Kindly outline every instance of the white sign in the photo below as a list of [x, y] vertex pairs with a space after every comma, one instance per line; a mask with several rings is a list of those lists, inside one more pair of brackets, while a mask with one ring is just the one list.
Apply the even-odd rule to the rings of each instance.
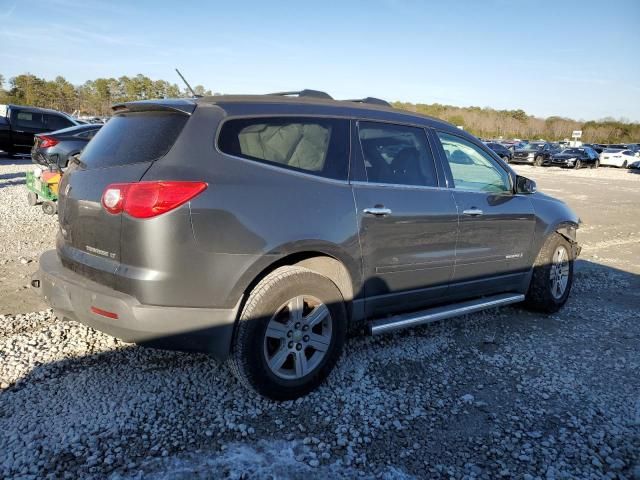
[[577, 139], [577, 138], [581, 138], [582, 134], [582, 131], [573, 131], [571, 136]]

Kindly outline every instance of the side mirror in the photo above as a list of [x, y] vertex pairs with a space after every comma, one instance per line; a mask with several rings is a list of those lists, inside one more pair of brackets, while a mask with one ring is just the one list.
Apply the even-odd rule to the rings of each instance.
[[530, 179], [523, 176], [516, 176], [516, 193], [525, 194], [532, 194], [537, 191], [537, 187], [536, 182]]

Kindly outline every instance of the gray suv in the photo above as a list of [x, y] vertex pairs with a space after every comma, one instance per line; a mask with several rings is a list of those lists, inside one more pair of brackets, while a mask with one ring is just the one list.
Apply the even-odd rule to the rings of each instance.
[[242, 383], [273, 399], [291, 399], [305, 394], [320, 384], [335, 366], [349, 332], [376, 334], [520, 301], [532, 309], [553, 313], [565, 303], [571, 288], [579, 218], [563, 203], [537, 191], [534, 182], [518, 175], [478, 139], [443, 121], [393, 109], [380, 99], [337, 101], [323, 93], [309, 90], [296, 93], [133, 102], [114, 106], [114, 116], [93, 138], [79, 158], [74, 157], [60, 185], [58, 248], [44, 253], [32, 282], [60, 317], [78, 321], [126, 341], [154, 347], [204, 352], [227, 362]]

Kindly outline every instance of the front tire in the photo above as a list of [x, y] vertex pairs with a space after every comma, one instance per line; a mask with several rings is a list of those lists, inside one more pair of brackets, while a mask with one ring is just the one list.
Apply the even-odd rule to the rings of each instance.
[[627, 168], [628, 163], [627, 160], [624, 160], [622, 164], [622, 168]]
[[555, 233], [548, 237], [539, 253], [534, 265], [532, 279], [525, 300], [525, 305], [530, 309], [547, 313], [552, 313], [556, 312], [566, 303], [572, 286], [573, 278], [574, 260], [572, 252], [572, 246], [568, 240], [559, 234]]
[[295, 399], [312, 391], [325, 380], [334, 367], [342, 352], [347, 332], [347, 316], [343, 298], [338, 288], [331, 280], [308, 269], [294, 266], [286, 266], [277, 269], [262, 279], [250, 293], [237, 326], [230, 356], [228, 361], [231, 369], [242, 385], [255, 390], [262, 395], [275, 400]]
[[598, 160], [596, 160], [593, 165], [593, 168], [597, 168], [595, 169], [599, 168], [600, 164], [600, 161]]
[[537, 166], [542, 166], [544, 160], [542, 156], [537, 156], [534, 161], [534, 165]]
[[581, 168], [582, 167], [582, 163], [581, 160], [576, 160], [576, 162], [574, 166], [574, 170], [575, 168], [576, 170]]

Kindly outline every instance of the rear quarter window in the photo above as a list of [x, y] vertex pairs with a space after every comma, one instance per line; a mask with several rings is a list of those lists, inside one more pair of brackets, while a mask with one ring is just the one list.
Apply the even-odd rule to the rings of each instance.
[[89, 167], [98, 168], [153, 161], [165, 155], [173, 145], [189, 117], [183, 114], [168, 112], [155, 112], [139, 112], [123, 113], [115, 116], [97, 132], [95, 136], [82, 153], [81, 160]]
[[218, 139], [218, 147], [221, 152], [231, 155], [333, 179], [346, 180], [348, 173], [349, 147], [349, 121], [344, 119], [286, 117], [269, 117], [267, 118], [249, 118], [228, 120], [223, 124]]

